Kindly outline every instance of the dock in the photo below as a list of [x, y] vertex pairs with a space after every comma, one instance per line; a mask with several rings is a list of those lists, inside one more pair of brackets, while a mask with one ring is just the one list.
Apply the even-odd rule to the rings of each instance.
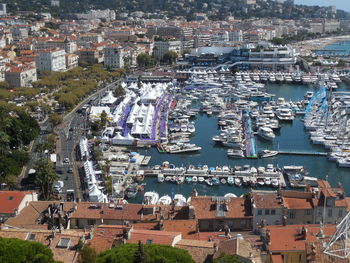
[[278, 151], [278, 154], [289, 155], [297, 155], [314, 156], [326, 156], [329, 154], [326, 152], [313, 152], [309, 151], [311, 152], [303, 151]]
[[151, 159], [151, 156], [145, 156], [141, 163], [142, 166], [147, 166], [149, 163]]
[[257, 153], [255, 147], [255, 140], [253, 131], [252, 126], [251, 119], [249, 115], [250, 114], [244, 114], [242, 121], [244, 131], [244, 135], [246, 144], [246, 157], [249, 158], [258, 158]]

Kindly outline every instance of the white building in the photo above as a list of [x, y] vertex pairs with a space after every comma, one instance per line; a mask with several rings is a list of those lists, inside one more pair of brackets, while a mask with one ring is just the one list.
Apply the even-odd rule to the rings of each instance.
[[228, 32], [228, 35], [229, 41], [238, 42], [242, 42], [243, 40], [243, 34], [242, 30], [237, 30], [239, 31], [234, 31]]
[[20, 66], [16, 67], [17, 66], [10, 66], [5, 73], [5, 79], [8, 83], [11, 88], [22, 87], [30, 87], [32, 82], [37, 81], [37, 71], [35, 67], [24, 66]]
[[111, 46], [104, 48], [104, 66], [107, 68], [115, 69], [124, 67], [124, 59], [123, 61], [124, 56], [124, 52], [123, 52], [122, 48], [121, 48], [117, 46]]
[[66, 54], [65, 50], [61, 49], [48, 49], [50, 50], [45, 50], [41, 51], [37, 57], [36, 64], [39, 71], [65, 71], [66, 69]]
[[0, 16], [6, 16], [7, 14], [7, 7], [6, 9], [7, 4], [1, 3], [0, 4]]
[[168, 52], [169, 51], [173, 51], [179, 54], [180, 55], [182, 51], [182, 46], [181, 41], [157, 41], [154, 43], [153, 54], [153, 55], [156, 60], [160, 60], [163, 58], [164, 54]]

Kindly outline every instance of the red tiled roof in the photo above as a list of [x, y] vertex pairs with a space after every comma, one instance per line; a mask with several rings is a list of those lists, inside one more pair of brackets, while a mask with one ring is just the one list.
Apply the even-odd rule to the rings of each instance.
[[312, 209], [313, 207], [311, 199], [303, 198], [284, 197], [283, 197], [283, 201], [284, 205], [290, 209]]
[[26, 194], [31, 194], [30, 192], [12, 191], [0, 191], [0, 214], [11, 214], [15, 213], [16, 209], [18, 209], [19, 206]]
[[173, 245], [174, 239], [182, 233], [178, 232], [159, 231], [153, 230], [141, 230], [137, 229], [139, 230], [131, 230], [131, 235], [130, 239], [127, 240], [127, 243], [137, 243], [140, 241], [145, 244], [150, 243], [154, 244], [169, 245], [169, 246]]
[[277, 197], [277, 193], [265, 192], [252, 192], [252, 199], [256, 208], [282, 208], [282, 204], [278, 198]]
[[[269, 251], [273, 253], [275, 252], [288, 251], [304, 251], [306, 248], [306, 243], [311, 242], [317, 240], [317, 235], [320, 231], [320, 225], [288, 225], [286, 226], [268, 226], [267, 228], [270, 232], [270, 240]], [[324, 225], [324, 235], [332, 235], [335, 231], [336, 225]], [[301, 232], [303, 226], [306, 230], [306, 238], [302, 238]]]
[[195, 215], [197, 219], [208, 219], [221, 218], [219, 217], [226, 218], [241, 218], [250, 217], [250, 209], [247, 207], [245, 198], [230, 198], [230, 201], [226, 205], [226, 211], [221, 215], [217, 215], [217, 204], [215, 200], [214, 202], [212, 197], [200, 196], [192, 197], [191, 202], [191, 206], [193, 206], [195, 210]]

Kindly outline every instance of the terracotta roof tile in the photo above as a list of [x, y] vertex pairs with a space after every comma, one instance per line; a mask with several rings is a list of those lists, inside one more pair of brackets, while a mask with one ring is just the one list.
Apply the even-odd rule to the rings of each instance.
[[145, 244], [151, 244], [149, 243], [156, 244], [167, 245], [172, 246], [177, 237], [181, 237], [181, 233], [179, 232], [158, 231], [152, 230], [143, 230], [137, 229], [135, 230], [131, 230], [131, 237], [125, 242], [130, 243], [138, 243], [138, 241], [140, 241]]
[[12, 191], [0, 191], [0, 214], [11, 214], [15, 213], [26, 194], [31, 194], [30, 192]]
[[188, 238], [195, 233], [196, 233], [197, 229], [197, 222], [198, 221], [189, 219], [187, 220], [163, 220], [163, 230], [168, 231], [170, 231], [181, 232], [183, 238]]
[[313, 209], [312, 199], [302, 198], [284, 197], [283, 197], [283, 203], [287, 208], [292, 209]]
[[191, 206], [193, 206], [195, 210], [195, 215], [196, 219], [208, 219], [221, 218], [219, 217], [226, 218], [242, 218], [251, 217], [250, 210], [245, 198], [230, 198], [226, 205], [223, 203], [218, 205], [216, 201], [215, 202], [215, 197], [198, 196], [196, 197], [192, 197], [191, 202]]
[[273, 193], [269, 191], [270, 192], [264, 192], [260, 191], [258, 192], [252, 192], [252, 196], [253, 204], [255, 207], [259, 209], [264, 208], [282, 208], [282, 204], [278, 198], [277, 195], [277, 193], [273, 192]]
[[[306, 248], [306, 243], [311, 242], [317, 240], [317, 235], [320, 230], [320, 225], [288, 225], [286, 226], [268, 226], [267, 228], [270, 233], [270, 240], [269, 251], [273, 253], [275, 252], [290, 251], [304, 251]], [[336, 225], [325, 225], [324, 230], [324, 235], [328, 236], [333, 234], [335, 231]], [[303, 226], [306, 230], [306, 236], [304, 239], [301, 235]]]

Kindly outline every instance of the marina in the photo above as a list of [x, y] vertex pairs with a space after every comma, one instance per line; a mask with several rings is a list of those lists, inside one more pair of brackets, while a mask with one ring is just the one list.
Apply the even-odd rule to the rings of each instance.
[[[317, 178], [323, 179], [328, 175], [329, 182], [335, 185], [339, 183], [348, 191], [350, 181], [348, 177], [350, 158], [348, 151], [348, 115], [348, 87], [342, 80], [344, 75], [333, 73], [319, 73], [251, 71], [240, 72], [233, 75], [225, 67], [213, 69], [199, 69], [183, 70], [176, 72], [188, 77], [184, 83], [121, 83], [127, 91], [122, 103], [110, 109], [111, 127], [107, 127], [102, 134], [103, 152], [113, 152], [112, 148], [125, 158], [123, 165], [113, 157], [110, 167], [114, 197], [122, 198], [126, 202], [132, 202], [148, 204], [168, 204], [185, 205], [191, 196], [195, 194], [204, 195], [229, 195], [242, 196], [252, 188], [265, 190], [298, 188], [302, 189], [308, 185], [317, 186]], [[89, 182], [89, 196], [100, 191], [101, 195], [98, 199], [105, 200], [103, 183], [98, 177]], [[335, 136], [334, 132], [339, 133], [339, 137]]]

